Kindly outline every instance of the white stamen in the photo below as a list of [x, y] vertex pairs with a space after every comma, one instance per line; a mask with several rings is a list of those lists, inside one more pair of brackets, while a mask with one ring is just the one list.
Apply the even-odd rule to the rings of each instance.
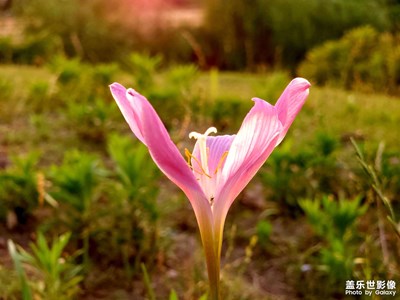
[[209, 127], [204, 134], [201, 134], [196, 132], [192, 132], [189, 134], [189, 138], [193, 138], [197, 139], [200, 153], [201, 163], [203, 170], [207, 173], [205, 174], [209, 174], [208, 163], [208, 156], [206, 143], [206, 139], [209, 134], [213, 133], [217, 133], [217, 129], [214, 127]]

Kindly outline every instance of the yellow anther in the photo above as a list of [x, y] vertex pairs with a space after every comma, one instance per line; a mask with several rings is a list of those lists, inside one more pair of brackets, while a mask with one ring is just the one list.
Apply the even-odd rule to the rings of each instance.
[[224, 163], [224, 161], [228, 154], [228, 151], [225, 151], [222, 155], [219, 161], [216, 169], [215, 170], [214, 174], [217, 174], [218, 170], [219, 169], [221, 168], [223, 163]]
[[[187, 161], [188, 166], [197, 173], [201, 175], [204, 175], [210, 178], [211, 178], [211, 176], [205, 172], [206, 171], [202, 168], [201, 164], [197, 158], [191, 154], [189, 150], [186, 147], [185, 150], [185, 154], [188, 160]], [[193, 159], [197, 164], [200, 168], [200, 172], [193, 167], [191, 163], [191, 159]]]
[[191, 163], [191, 159], [192, 155], [188, 149], [186, 147], [185, 149], [185, 155], [187, 158], [187, 164], [190, 165], [188, 166], [192, 168]]

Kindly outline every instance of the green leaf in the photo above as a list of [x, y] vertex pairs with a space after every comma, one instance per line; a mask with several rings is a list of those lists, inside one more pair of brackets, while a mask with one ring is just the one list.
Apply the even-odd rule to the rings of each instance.
[[143, 274], [143, 280], [145, 284], [149, 299], [151, 300], [155, 300], [156, 299], [154, 293], [154, 291], [151, 285], [151, 281], [147, 271], [147, 269], [144, 263], [143, 264], [142, 262], [141, 267]]
[[199, 299], [200, 300], [207, 300], [208, 299], [207, 294], [202, 295]]
[[15, 245], [12, 240], [8, 240], [8, 249], [12, 259], [20, 281], [22, 289], [22, 299], [25, 300], [31, 300], [33, 299], [31, 290], [23, 268], [22, 265], [19, 253], [17, 251]]
[[175, 291], [175, 290], [172, 289], [169, 296], [169, 300], [179, 300], [179, 299]]

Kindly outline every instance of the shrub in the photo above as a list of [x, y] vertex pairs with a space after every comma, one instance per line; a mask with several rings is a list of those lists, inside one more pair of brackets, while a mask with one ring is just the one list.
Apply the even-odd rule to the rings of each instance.
[[248, 1], [235, 0], [228, 3], [222, 0], [214, 1], [206, 1], [206, 25], [211, 36], [210, 40], [214, 40], [216, 45], [213, 49], [213, 56], [218, 55], [222, 65], [231, 68], [254, 67], [255, 64], [280, 63], [293, 67], [302, 59], [306, 51], [327, 40], [340, 38], [346, 30], [368, 24], [379, 30], [383, 30], [390, 27], [387, 5], [382, 1], [372, 0], [359, 1], [355, 0], [296, 0], [280, 0], [270, 1], [266, 0]]
[[13, 63], [43, 65], [45, 61], [60, 51], [60, 44], [57, 38], [43, 34], [33, 34], [19, 40], [15, 40], [10, 38], [0, 38], [0, 62], [5, 63]]
[[97, 64], [93, 66], [92, 70], [92, 74], [93, 78], [97, 85], [101, 86], [105, 85], [106, 86], [112, 83], [115, 75], [119, 70], [119, 66], [115, 63], [111, 63], [107, 64], [103, 63], [104, 64]]
[[[210, 50], [214, 52], [207, 55], [217, 57], [220, 67], [239, 69], [246, 67], [253, 67], [255, 62], [269, 62], [272, 58], [270, 38], [271, 36], [269, 22], [267, 15], [267, 7], [268, 1], [264, 0], [258, 0], [250, 2], [238, 0], [231, 1], [228, 3], [220, 0], [218, 1], [206, 1], [206, 23], [207, 31], [210, 32], [210, 39], [216, 41], [216, 47]], [[215, 52], [219, 49], [219, 53]]]
[[38, 80], [34, 82], [29, 86], [28, 104], [33, 112], [42, 113], [45, 109], [50, 110], [54, 107], [54, 103], [50, 101], [50, 89], [51, 89], [49, 81], [45, 80]]
[[11, 166], [7, 169], [0, 172], [0, 218], [3, 220], [7, 220], [9, 228], [19, 224], [26, 224], [28, 220], [32, 216], [33, 210], [39, 206], [39, 192], [37, 187], [38, 183], [36, 166], [38, 161], [38, 155], [35, 153], [31, 153], [25, 157], [13, 157]]
[[164, 123], [168, 127], [189, 117], [192, 111], [198, 111], [201, 107], [198, 93], [193, 84], [199, 75], [197, 67], [191, 64], [173, 65], [167, 68], [162, 69], [161, 66], [163, 60], [160, 55], [152, 56], [135, 52], [130, 55], [128, 64], [129, 72], [133, 74], [134, 88], [147, 97], [159, 114]]
[[66, 1], [48, 0], [13, 0], [14, 12], [24, 20], [26, 37], [38, 35], [48, 37], [59, 41], [58, 54], [63, 54], [69, 57], [76, 57], [94, 63], [102, 62], [121, 61], [134, 49], [138, 51], [148, 51], [152, 53], [163, 53], [171, 61], [190, 59], [192, 51], [188, 42], [181, 36], [181, 30], [166, 25], [162, 18], [158, 18], [162, 13], [163, 5], [158, 4], [152, 5], [152, 15], [143, 12], [147, 9], [142, 7], [143, 1], [120, 1], [112, 2], [105, 0], [93, 0], [84, 2], [77, 0]]
[[60, 208], [57, 212], [59, 225], [64, 225], [72, 233], [72, 237], [77, 241], [78, 247], [83, 249], [83, 255], [85, 271], [87, 271], [89, 260], [89, 253], [90, 239], [93, 234], [92, 227], [93, 221], [98, 217], [99, 211], [94, 209], [95, 205], [99, 200], [99, 181], [106, 173], [96, 156], [75, 150], [66, 153], [62, 165], [58, 166], [53, 166], [51, 170], [51, 178], [54, 185], [52, 191], [52, 195], [60, 204]]
[[134, 77], [134, 80], [138, 90], [147, 90], [153, 87], [156, 73], [159, 71], [159, 68], [162, 61], [162, 56], [158, 55], [152, 56], [145, 54], [134, 52], [129, 57], [128, 65], [127, 66]]
[[356, 197], [354, 200], [342, 199], [337, 200], [331, 197], [323, 196], [322, 199], [314, 199], [316, 200], [304, 199], [299, 201], [300, 206], [304, 211], [310, 224], [318, 236], [324, 243], [319, 251], [319, 256], [317, 264], [321, 264], [317, 269], [326, 274], [334, 285], [331, 287], [334, 291], [337, 283], [341, 283], [350, 278], [357, 277], [355, 266], [356, 262], [357, 246], [357, 237], [356, 223], [359, 217], [366, 213], [367, 205], [362, 205], [361, 197]]
[[329, 83], [338, 85], [347, 88], [355, 88], [359, 87], [377, 91], [399, 92], [398, 85], [400, 81], [400, 37], [389, 33], [378, 33], [374, 28], [367, 26], [349, 31], [344, 37], [339, 40], [328, 42], [312, 50], [307, 55], [307, 59], [300, 65], [298, 73], [314, 81], [319, 84], [325, 84]]
[[[155, 165], [150, 159], [146, 147], [139, 143], [135, 142], [130, 138], [111, 135], [108, 141], [108, 149], [115, 168], [115, 189], [119, 192], [108, 205], [108, 214], [104, 218], [107, 222], [101, 222], [100, 229], [97, 238], [101, 252], [105, 251], [102, 259], [109, 260], [120, 259], [128, 277], [132, 276], [140, 271], [140, 263], [145, 260], [147, 264], [153, 264], [159, 249], [160, 241], [158, 223], [160, 215], [157, 205], [157, 200], [159, 189], [157, 185], [157, 180], [160, 174]], [[107, 248], [101, 247], [107, 239]]]
[[245, 116], [251, 108], [251, 101], [244, 101], [238, 97], [226, 96], [218, 96], [211, 104], [211, 113], [212, 123], [218, 130], [223, 131], [227, 128], [231, 130], [234, 128], [239, 128], [243, 120], [239, 118], [235, 118], [232, 116]]
[[82, 73], [85, 73], [89, 67], [85, 64], [81, 63], [78, 58], [72, 59], [67, 59], [60, 55], [54, 57], [49, 64], [49, 69], [57, 75], [57, 82], [63, 85], [68, 85], [69, 83], [73, 83], [78, 81], [82, 79]]
[[278, 202], [280, 206], [290, 212], [290, 214], [294, 214], [298, 212], [297, 201], [298, 198], [305, 197], [311, 194], [311, 185], [308, 178], [305, 175], [307, 171], [307, 166], [313, 155], [306, 150], [303, 150], [292, 152], [290, 140], [287, 140], [280, 148], [279, 150], [272, 153], [268, 160], [268, 163], [262, 169], [260, 176], [263, 183], [268, 189], [270, 194], [269, 198], [274, 201]]
[[63, 56], [55, 56], [48, 65], [49, 70], [56, 76], [56, 91], [54, 97], [59, 101], [65, 105], [73, 102], [93, 105], [92, 103], [98, 98], [109, 98], [109, 90], [108, 85], [112, 83], [116, 74], [119, 69], [115, 63], [105, 64], [97, 64], [93, 65], [83, 62], [79, 58], [69, 59]]
[[257, 97], [265, 100], [271, 103], [278, 100], [282, 92], [286, 87], [288, 82], [290, 82], [291, 78], [287, 72], [281, 71], [275, 71], [265, 75], [260, 83], [254, 87], [255, 93]]
[[[43, 234], [39, 232], [36, 243], [30, 243], [32, 255], [21, 247], [16, 247], [13, 242], [9, 240], [8, 244], [9, 252], [13, 259], [17, 271], [22, 280], [23, 285], [25, 284], [23, 291], [23, 299], [36, 299], [40, 295], [40, 299], [59, 300], [63, 300], [74, 299], [80, 291], [79, 283], [84, 279], [80, 275], [81, 267], [73, 262], [74, 257], [64, 257], [63, 252], [68, 243], [70, 237], [70, 233], [66, 233], [53, 240], [51, 245], [48, 244]], [[26, 278], [20, 263], [24, 263], [29, 267], [30, 275], [28, 281]], [[34, 298], [30, 294], [29, 286], [33, 287], [35, 294]]]
[[292, 140], [288, 139], [281, 145], [279, 151], [273, 152], [268, 160], [267, 164], [261, 169], [260, 178], [268, 190], [270, 199], [279, 203], [281, 207], [293, 215], [298, 214], [298, 199], [306, 197], [319, 197], [326, 194], [340, 195], [342, 194], [353, 196], [355, 192], [349, 181], [346, 181], [349, 175], [345, 171], [340, 163], [338, 147], [339, 143], [337, 137], [330, 135], [325, 132], [317, 132], [315, 136], [307, 145], [300, 148], [294, 149]]
[[99, 0], [87, 1], [83, 2], [76, 0], [67, 1], [45, 0], [36, 0], [30, 1], [22, 0], [18, 0], [13, 3], [15, 13], [24, 19], [26, 25], [25, 32], [26, 36], [39, 35], [55, 37], [61, 41], [62, 48], [61, 52], [69, 56], [76, 56], [93, 62], [104, 61], [109, 61], [125, 51], [127, 46], [132, 46], [133, 39], [128, 37], [130, 32], [129, 27], [124, 24], [126, 17], [117, 18], [111, 17], [109, 12], [116, 14], [121, 13], [123, 3], [112, 4], [107, 1]]
[[117, 107], [114, 103], [109, 103], [100, 98], [96, 98], [94, 101], [85, 103], [73, 102], [68, 102], [67, 107], [68, 124], [65, 126], [71, 126], [81, 140], [98, 144], [100, 146], [105, 142], [107, 133], [110, 128], [111, 124], [110, 120], [113, 114], [116, 115]]

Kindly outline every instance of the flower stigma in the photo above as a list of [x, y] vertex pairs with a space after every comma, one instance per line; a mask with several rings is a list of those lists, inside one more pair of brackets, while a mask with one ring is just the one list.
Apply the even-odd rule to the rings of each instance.
[[[217, 187], [220, 175], [218, 171], [222, 169], [226, 158], [228, 154], [228, 151], [225, 151], [222, 155], [217, 152], [209, 153], [212, 152], [209, 147], [207, 147], [207, 140], [208, 136], [212, 133], [217, 133], [217, 129], [215, 127], [211, 127], [203, 134], [201, 134], [196, 132], [192, 132], [189, 134], [189, 138], [195, 138], [197, 141], [195, 148], [197, 147], [197, 155], [193, 155], [186, 147], [185, 150], [185, 154], [187, 158], [187, 165], [191, 168], [203, 190], [210, 203], [211, 207], [213, 207], [214, 200]], [[215, 169], [210, 170], [209, 163], [210, 156], [215, 159], [215, 155], [220, 155], [218, 163], [216, 166], [210, 166]]]
[[209, 173], [208, 162], [208, 150], [206, 144], [206, 140], [208, 135], [212, 133], [217, 133], [217, 129], [214, 127], [209, 127], [204, 134], [201, 134], [196, 132], [192, 132], [189, 134], [189, 138], [195, 138], [198, 142], [199, 149], [200, 153], [201, 164], [202, 170], [208, 177], [210, 177]]

